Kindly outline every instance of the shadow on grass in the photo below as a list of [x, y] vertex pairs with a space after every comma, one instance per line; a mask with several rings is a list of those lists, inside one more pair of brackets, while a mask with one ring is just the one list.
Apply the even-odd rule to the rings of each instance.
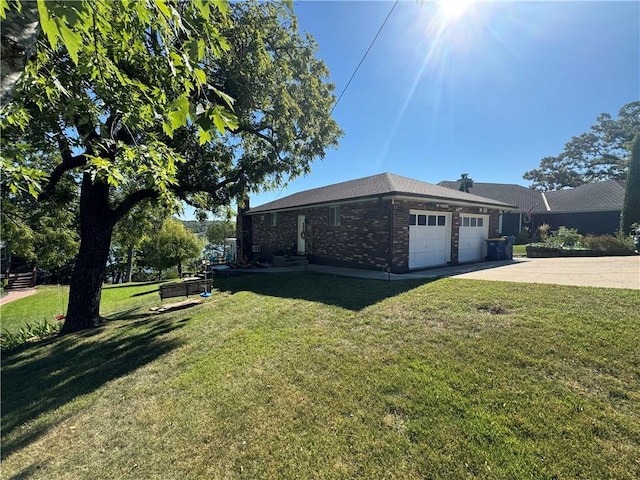
[[148, 290], [141, 292], [136, 293], [131, 295], [131, 297], [137, 297], [146, 295], [154, 293], [158, 293], [159, 295], [159, 290], [157, 289], [151, 289], [153, 290]]
[[341, 277], [315, 273], [299, 273], [294, 274], [270, 275], [253, 274], [236, 277], [214, 279], [214, 288], [232, 293], [243, 291], [250, 291], [260, 295], [307, 300], [337, 306], [354, 311], [358, 311], [375, 304], [383, 300], [411, 290], [433, 280], [425, 279], [410, 280], [398, 282]]
[[[90, 338], [102, 333], [103, 329], [92, 330], [43, 342], [20, 352], [4, 356], [2, 364], [2, 458], [34, 441], [52, 426], [46, 422], [38, 422], [37, 427], [23, 428], [39, 416], [63, 406], [77, 397], [90, 393], [109, 381], [127, 374], [155, 360], [179, 346], [181, 342], [158, 338], [180, 327], [183, 322], [179, 323], [165, 319], [145, 322], [145, 327], [135, 324], [126, 325], [122, 329], [114, 330], [110, 338], [96, 339]], [[43, 349], [47, 353], [39, 354]]]
[[159, 285], [164, 282], [155, 280], [154, 281], [142, 282], [123, 283], [119, 284], [106, 284], [103, 286], [107, 289], [111, 289], [128, 288], [136, 286]]

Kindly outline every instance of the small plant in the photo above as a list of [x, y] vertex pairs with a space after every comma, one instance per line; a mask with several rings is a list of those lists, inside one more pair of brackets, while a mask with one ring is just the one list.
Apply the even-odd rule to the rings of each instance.
[[57, 334], [61, 327], [61, 322], [54, 322], [44, 319], [33, 324], [29, 323], [23, 324], [17, 332], [11, 332], [4, 330], [0, 335], [0, 350], [5, 351], [10, 351], [23, 346], [29, 342], [45, 338]]
[[538, 234], [541, 242], [546, 242], [549, 236], [550, 225], [546, 223], [544, 223], [538, 226]]
[[576, 229], [571, 229], [561, 225], [558, 230], [552, 233], [544, 242], [548, 245], [565, 248], [580, 248], [583, 237]]

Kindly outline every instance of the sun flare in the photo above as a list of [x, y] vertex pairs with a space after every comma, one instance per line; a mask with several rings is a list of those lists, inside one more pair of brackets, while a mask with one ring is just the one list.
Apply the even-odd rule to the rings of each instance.
[[437, 8], [438, 14], [444, 24], [449, 23], [456, 22], [467, 14], [474, 6], [477, 0], [437, 0]]

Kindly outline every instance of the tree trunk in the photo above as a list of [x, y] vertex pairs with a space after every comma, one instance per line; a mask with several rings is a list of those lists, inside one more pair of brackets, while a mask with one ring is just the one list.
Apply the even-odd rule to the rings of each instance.
[[70, 285], [69, 300], [65, 322], [61, 330], [61, 334], [66, 334], [94, 327], [101, 323], [99, 312], [102, 285], [104, 281], [113, 227], [113, 223], [108, 200], [108, 186], [102, 183], [92, 183], [90, 174], [84, 173], [80, 199], [80, 248], [75, 263]]
[[124, 282], [129, 284], [132, 280], [133, 262], [133, 253], [134, 249], [133, 245], [129, 245], [128, 247], [127, 254], [127, 261], [125, 273], [125, 277]]
[[4, 105], [11, 100], [14, 88], [25, 67], [27, 60], [34, 53], [39, 23], [39, 17], [36, 1], [22, 1], [21, 13], [13, 6], [7, 12], [6, 18], [2, 21], [0, 39], [1, 50], [0, 51], [1, 69], [0, 104]]

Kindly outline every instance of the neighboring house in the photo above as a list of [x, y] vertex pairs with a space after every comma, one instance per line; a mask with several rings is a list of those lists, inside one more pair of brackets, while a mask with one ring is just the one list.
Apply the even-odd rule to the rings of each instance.
[[486, 239], [498, 235], [498, 220], [500, 212], [516, 208], [510, 204], [388, 173], [376, 175], [301, 192], [245, 211], [238, 217], [239, 249], [242, 255], [247, 257], [268, 259], [280, 251], [291, 251], [307, 255], [310, 262], [342, 266], [385, 270], [395, 273], [441, 265], [480, 261], [486, 257]]
[[[584, 234], [616, 234], [619, 228], [620, 217], [625, 191], [624, 183], [618, 180], [609, 180], [602, 182], [586, 184], [570, 189], [543, 192], [512, 184], [506, 184], [474, 182], [471, 193], [518, 206], [516, 210], [502, 214], [499, 223], [499, 231], [504, 235], [515, 235], [521, 232], [535, 233], [539, 225], [546, 223], [550, 225], [550, 230], [555, 231], [561, 226], [575, 229]], [[460, 186], [458, 181], [442, 181], [438, 185], [457, 190]]]

